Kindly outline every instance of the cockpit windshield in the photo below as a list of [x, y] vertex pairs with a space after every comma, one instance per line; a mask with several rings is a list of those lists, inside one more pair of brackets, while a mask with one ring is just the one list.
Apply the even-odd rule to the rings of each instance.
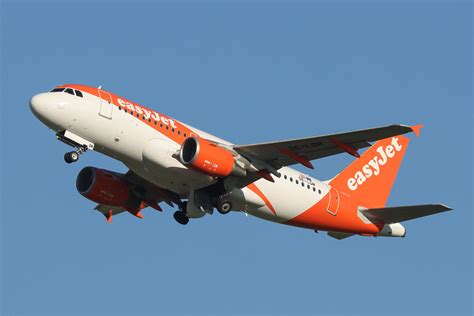
[[83, 97], [83, 93], [81, 91], [72, 89], [73, 88], [55, 88], [50, 91], [51, 92], [63, 92], [80, 97], [82, 98]]
[[69, 88], [68, 88], [63, 91], [72, 95], [74, 95], [74, 93], [73, 89]]

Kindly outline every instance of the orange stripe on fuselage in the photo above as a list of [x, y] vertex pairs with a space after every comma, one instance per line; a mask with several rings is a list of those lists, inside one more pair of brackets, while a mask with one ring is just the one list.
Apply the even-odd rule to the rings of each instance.
[[125, 110], [137, 119], [158, 131], [178, 144], [182, 144], [187, 137], [194, 136], [199, 138], [200, 136], [179, 122], [163, 114], [157, 112], [141, 105], [104, 90], [100, 90], [100, 92], [105, 92], [100, 94], [98, 88], [76, 84], [65, 84], [57, 87], [63, 88], [67, 87], [89, 93], [108, 102], [107, 94], [111, 96], [112, 100], [112, 104], [123, 111]]
[[273, 206], [266, 196], [263, 193], [254, 183], [252, 183], [247, 186], [247, 187], [261, 198], [272, 213], [276, 215], [276, 212]]

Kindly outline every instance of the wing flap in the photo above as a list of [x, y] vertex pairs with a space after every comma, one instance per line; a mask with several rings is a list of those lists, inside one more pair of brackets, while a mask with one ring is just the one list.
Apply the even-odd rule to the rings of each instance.
[[369, 220], [375, 223], [387, 223], [385, 224], [397, 223], [435, 214], [451, 210], [453, 209], [441, 204], [428, 204], [426, 205], [405, 206], [397, 207], [375, 208], [361, 211]]

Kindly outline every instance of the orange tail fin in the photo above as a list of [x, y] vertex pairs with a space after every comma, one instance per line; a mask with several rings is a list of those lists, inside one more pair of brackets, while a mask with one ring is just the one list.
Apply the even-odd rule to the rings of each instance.
[[384, 207], [388, 198], [406, 150], [408, 146], [410, 139], [404, 136], [400, 135], [378, 141], [332, 180], [329, 184], [339, 190], [349, 194], [361, 203], [364, 207], [371, 208], [377, 208]]

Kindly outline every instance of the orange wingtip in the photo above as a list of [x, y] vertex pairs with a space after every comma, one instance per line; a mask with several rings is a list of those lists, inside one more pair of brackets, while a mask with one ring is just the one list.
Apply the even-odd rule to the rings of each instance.
[[421, 124], [418, 125], [412, 126], [411, 127], [412, 130], [418, 138], [419, 134], [420, 136], [420, 130], [425, 126]]
[[143, 216], [141, 212], [140, 211], [135, 214], [136, 216], [137, 217], [141, 219], [143, 218]]

